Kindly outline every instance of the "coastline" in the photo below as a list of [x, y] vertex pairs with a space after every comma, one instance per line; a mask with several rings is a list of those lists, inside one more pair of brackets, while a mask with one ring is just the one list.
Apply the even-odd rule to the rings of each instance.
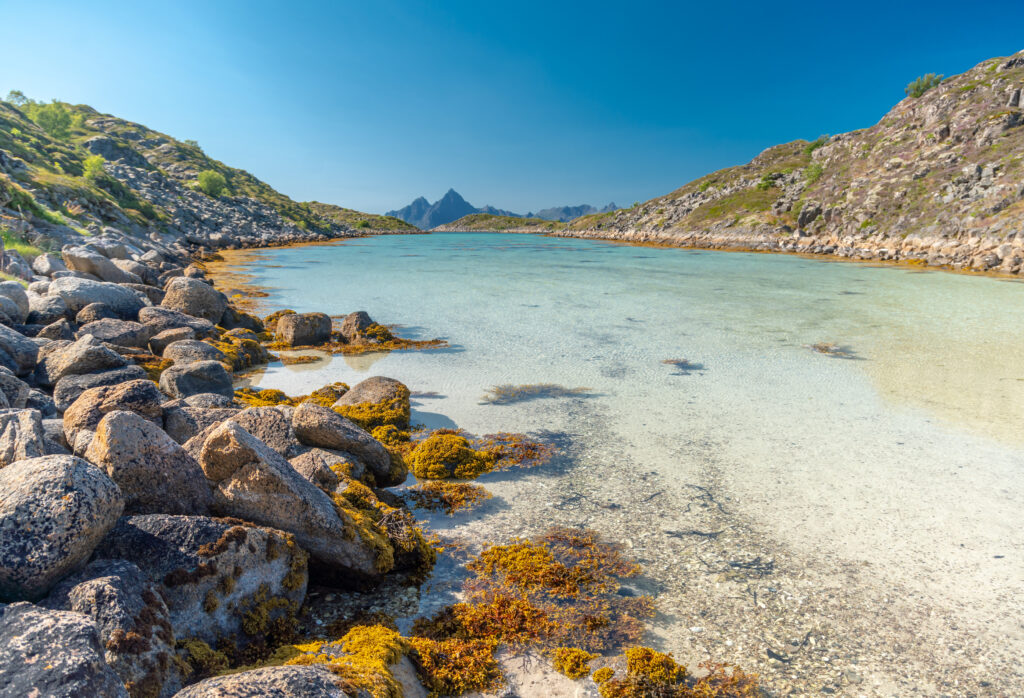
[[[743, 514], [712, 454], [683, 482], [670, 482], [662, 475], [631, 478], [628, 453], [620, 453], [619, 467], [594, 462], [578, 463], [557, 479], [528, 472], [516, 477], [482, 480], [497, 496], [518, 506], [503, 509], [485, 508], [475, 520], [461, 523], [461, 533], [476, 543], [535, 533], [554, 522], [577, 525], [581, 516], [596, 529], [625, 540], [647, 568], [642, 588], [658, 589], [660, 614], [650, 632], [661, 642], [683, 643], [679, 656], [691, 661], [711, 655], [736, 662], [765, 676], [766, 687], [788, 696], [828, 689], [852, 695], [886, 695], [913, 690], [956, 695], [1002, 695], [988, 681], [992, 673], [1007, 665], [1012, 646], [1000, 647], [995, 631], [959, 615], [974, 638], [964, 651], [987, 660], [970, 669], [958, 665], [954, 656], [936, 652], [944, 643], [963, 643], [963, 631], [952, 637], [933, 620], [945, 614], [944, 604], [925, 601], [917, 590], [876, 580], [870, 568], [824, 557], [818, 560], [791, 548]], [[727, 573], [735, 564], [760, 560], [771, 565], [771, 573], [746, 572], [732, 579]], [[670, 617], [692, 617], [691, 631], [683, 638], [667, 636]], [[663, 509], [691, 512], [666, 525], [646, 503], [658, 497]], [[600, 415], [585, 410], [580, 402], [580, 433], [594, 434]], [[891, 666], [893, 648], [899, 648], [898, 667]], [[443, 598], [452, 592], [449, 588], [436, 591]], [[727, 532], [713, 537], [695, 533]], [[1016, 674], [1006, 680], [1021, 681]]]

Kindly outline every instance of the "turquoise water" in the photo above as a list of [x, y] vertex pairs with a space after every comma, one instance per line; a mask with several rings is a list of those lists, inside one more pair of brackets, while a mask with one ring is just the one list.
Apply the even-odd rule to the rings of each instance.
[[[1024, 576], [1024, 285], [997, 279], [839, 263], [796, 257], [633, 247], [589, 241], [497, 234], [436, 234], [367, 238], [330, 245], [259, 251], [245, 270], [270, 291], [266, 307], [340, 314], [362, 309], [408, 338], [447, 338], [450, 350], [332, 358], [327, 364], [289, 367], [273, 365], [252, 380], [297, 395], [338, 379], [352, 384], [371, 375], [389, 375], [430, 396], [417, 398], [415, 420], [433, 427], [456, 424], [472, 432], [548, 432], [572, 440], [576, 468], [634, 468], [678, 485], [710, 477], [754, 525], [809, 559], [872, 563], [880, 579], [911, 586], [925, 597], [973, 618], [1021, 627], [1017, 590]], [[551, 383], [591, 389], [586, 397], [537, 400], [509, 405], [481, 404], [485, 390], [495, 384]], [[807, 348], [820, 341], [842, 345], [853, 357], [835, 359]], [[684, 357], [698, 368], [683, 373], [662, 361]], [[571, 468], [553, 487], [566, 486], [588, 474]], [[672, 508], [679, 500], [664, 497], [647, 506]]]

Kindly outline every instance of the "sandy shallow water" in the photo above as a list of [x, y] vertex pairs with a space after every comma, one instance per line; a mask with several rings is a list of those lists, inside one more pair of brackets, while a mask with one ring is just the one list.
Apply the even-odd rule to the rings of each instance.
[[[320, 364], [269, 367], [250, 380], [297, 395], [338, 379], [352, 384], [372, 375], [389, 375], [430, 396], [415, 398], [414, 420], [435, 428], [456, 424], [472, 432], [520, 431], [540, 434], [559, 445], [559, 458], [535, 471], [486, 475], [481, 481], [496, 495], [481, 510], [453, 518], [429, 516], [432, 526], [472, 543], [538, 533], [551, 524], [587, 525], [626, 545], [644, 566], [645, 575], [630, 586], [657, 597], [659, 614], [651, 625], [651, 642], [692, 664], [712, 656], [763, 674], [767, 686], [782, 695], [1024, 695], [1024, 432], [1024, 285], [997, 280], [762, 255], [663, 250], [529, 236], [451, 234], [371, 238], [331, 245], [245, 253], [218, 268], [222, 287], [245, 281], [265, 288], [264, 308], [341, 313], [364, 309], [409, 337], [447, 337], [451, 350], [332, 358]], [[592, 389], [582, 396], [502, 405], [480, 404], [489, 386], [540, 382]], [[448, 602], [459, 581], [443, 565], [418, 602], [423, 612]], [[855, 358], [837, 359], [812, 352], [806, 345], [824, 341], [846, 346]], [[661, 361], [685, 357], [702, 368], [684, 373]]]

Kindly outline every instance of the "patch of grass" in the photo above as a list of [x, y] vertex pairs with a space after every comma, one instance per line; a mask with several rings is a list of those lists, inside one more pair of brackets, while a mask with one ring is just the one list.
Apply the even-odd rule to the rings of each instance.
[[2, 238], [5, 249], [10, 249], [16, 251], [30, 261], [45, 253], [43, 249], [26, 241], [26, 240], [5, 227], [0, 229], [0, 238]]
[[738, 215], [743, 212], [752, 213], [767, 211], [779, 196], [779, 190], [771, 186], [766, 189], [754, 188], [734, 193], [704, 204], [697, 208], [692, 214], [695, 219], [704, 221]]
[[817, 162], [812, 162], [805, 170], [804, 174], [806, 182], [811, 183], [816, 182], [821, 176], [823, 172], [823, 165]]

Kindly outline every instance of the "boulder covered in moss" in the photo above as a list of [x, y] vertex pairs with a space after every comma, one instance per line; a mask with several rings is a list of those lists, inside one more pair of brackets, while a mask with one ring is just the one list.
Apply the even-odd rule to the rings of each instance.
[[292, 419], [295, 434], [301, 442], [309, 446], [350, 453], [362, 462], [370, 472], [383, 479], [389, 479], [391, 471], [391, 458], [387, 448], [365, 431], [332, 410], [310, 402], [305, 402], [294, 408]]
[[340, 451], [318, 448], [309, 448], [301, 454], [289, 460], [290, 464], [304, 477], [322, 489], [333, 491], [338, 487], [342, 475], [358, 480], [362, 480], [366, 472], [366, 467], [362, 462], [350, 455]]
[[0, 696], [75, 696], [129, 698], [121, 679], [106, 662], [97, 627], [93, 620], [79, 613], [44, 609], [28, 603], [0, 606]]
[[253, 642], [265, 643], [277, 633], [287, 636], [304, 597], [308, 580], [307, 555], [291, 536], [279, 531], [236, 521], [197, 516], [142, 515], [123, 517], [98, 546], [96, 557], [129, 560], [160, 586], [160, 594], [166, 602], [175, 639], [180, 642], [191, 640], [215, 644], [220, 637], [234, 638], [239, 649]]
[[391, 378], [376, 376], [362, 381], [351, 388], [332, 405], [333, 409], [365, 429], [370, 430], [378, 426], [391, 425], [404, 430], [408, 430], [411, 411], [409, 389], [401, 382]]
[[364, 332], [370, 327], [376, 324], [368, 314], [364, 311], [357, 311], [347, 315], [342, 321], [340, 325], [339, 332], [346, 342], [355, 342], [359, 340]]
[[113, 411], [103, 417], [85, 454], [85, 458], [104, 470], [119, 487], [125, 499], [125, 512], [131, 514], [151, 514], [155, 513], [200, 515], [208, 512], [212, 499], [209, 486], [200, 466], [183, 448], [154, 423], [130, 411]]
[[330, 317], [323, 313], [316, 312], [312, 313], [296, 313], [283, 315], [278, 318], [275, 329], [275, 334], [279, 340], [290, 346], [305, 346], [323, 344], [330, 339], [332, 324]]
[[408, 462], [417, 478], [425, 479], [472, 479], [493, 469], [497, 458], [490, 453], [473, 449], [467, 439], [455, 433], [435, 433], [416, 446], [408, 457]]
[[123, 510], [123, 497], [116, 484], [96, 466], [73, 456], [52, 455], [18, 461], [0, 469], [0, 601], [33, 600], [42, 597], [55, 583], [85, 562], [97, 544], [114, 525]]
[[199, 462], [214, 489], [214, 511], [290, 532], [303, 547], [328, 567], [353, 576], [353, 583], [358, 583], [358, 577], [375, 577], [390, 567], [379, 563], [391, 550], [382, 550], [372, 535], [360, 536], [360, 526], [317, 487], [297, 473], [281, 455], [253, 436], [231, 419], [215, 428], [199, 447]]
[[266, 667], [233, 674], [208, 678], [175, 694], [174, 698], [264, 698], [271, 695], [280, 698], [353, 698], [353, 695], [340, 688], [338, 678], [326, 665], [298, 665]]
[[95, 621], [106, 661], [130, 690], [131, 696], [157, 696], [172, 675], [175, 640], [168, 610], [158, 586], [133, 563], [123, 560], [101, 559], [91, 563], [81, 571], [62, 581], [40, 605], [53, 610], [71, 611], [85, 615]]

